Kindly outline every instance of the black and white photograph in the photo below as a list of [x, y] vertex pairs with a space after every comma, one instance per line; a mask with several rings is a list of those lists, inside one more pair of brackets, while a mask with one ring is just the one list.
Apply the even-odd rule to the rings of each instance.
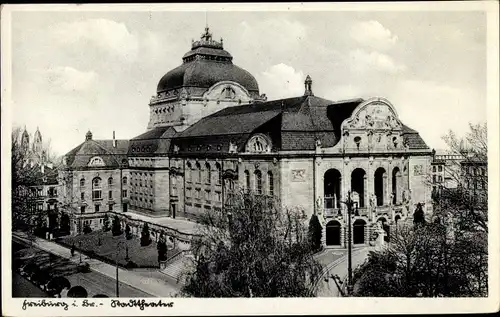
[[[375, 297], [388, 313], [409, 312], [410, 307], [427, 313], [422, 301], [405, 304], [399, 300], [425, 300], [442, 311], [464, 312], [468, 300], [479, 311], [499, 311], [498, 214], [498, 1], [390, 4], [293, 4], [49, 5], [7, 5], [2, 8], [2, 300], [5, 315], [58, 316], [201, 314], [206, 299], [218, 299], [205, 308], [212, 314], [287, 313], [308, 311], [327, 314], [367, 312]], [[251, 302], [231, 301], [244, 298]]]

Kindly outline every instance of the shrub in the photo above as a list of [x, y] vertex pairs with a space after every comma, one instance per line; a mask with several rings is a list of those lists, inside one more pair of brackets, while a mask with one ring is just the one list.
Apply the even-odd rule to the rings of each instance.
[[167, 258], [167, 248], [166, 239], [164, 233], [162, 232], [159, 239], [157, 246], [158, 254], [158, 261], [165, 261]]
[[112, 228], [112, 232], [113, 236], [117, 236], [122, 234], [122, 230], [120, 222], [118, 216], [115, 215], [113, 219]]
[[313, 214], [311, 217], [309, 224], [309, 237], [311, 245], [311, 247], [313, 251], [317, 251], [321, 249], [322, 229], [322, 227], [317, 216], [318, 215]]
[[138, 268], [138, 265], [134, 262], [130, 260], [126, 263], [125, 267], [128, 269]]
[[109, 217], [107, 213], [104, 215], [103, 224], [103, 231], [106, 232], [110, 230], [109, 221]]
[[151, 240], [149, 229], [149, 227], [147, 223], [144, 224], [141, 234], [141, 246], [146, 246], [150, 245], [152, 241]]
[[128, 240], [132, 239], [132, 235], [130, 226], [127, 223], [125, 230], [125, 235], [127, 240]]
[[92, 230], [89, 224], [85, 224], [83, 229], [83, 233], [86, 234], [91, 233], [92, 231]]

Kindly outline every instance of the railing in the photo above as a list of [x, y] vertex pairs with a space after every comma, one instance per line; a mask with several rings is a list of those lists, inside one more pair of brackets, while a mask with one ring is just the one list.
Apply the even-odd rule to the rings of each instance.
[[341, 209], [339, 208], [325, 208], [324, 210], [325, 216], [330, 217], [335, 217], [339, 215], [342, 215]]
[[165, 264], [166, 266], [175, 261], [185, 252], [185, 250], [181, 250], [177, 252], [165, 261]]

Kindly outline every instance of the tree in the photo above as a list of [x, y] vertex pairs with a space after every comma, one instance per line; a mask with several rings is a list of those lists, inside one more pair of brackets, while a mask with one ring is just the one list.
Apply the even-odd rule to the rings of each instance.
[[65, 288], [69, 290], [71, 288], [71, 284], [67, 278], [61, 276], [57, 276], [53, 278], [52, 278], [47, 285], [47, 291], [51, 296], [55, 296], [60, 297], [61, 292], [65, 289]]
[[467, 231], [481, 231], [488, 232], [488, 182], [487, 163], [488, 159], [487, 154], [487, 124], [470, 124], [470, 130], [461, 138], [456, 135], [453, 131], [449, 131], [443, 138], [450, 149], [451, 153], [456, 154], [461, 159], [453, 161], [448, 171], [448, 176], [457, 184], [456, 188], [446, 189], [436, 203], [437, 211], [445, 215], [449, 216], [453, 215], [453, 220], [457, 226]]
[[415, 226], [402, 225], [398, 229], [398, 234], [393, 237], [391, 245], [384, 250], [370, 253], [366, 262], [353, 273], [356, 278], [355, 296], [361, 296], [380, 297], [384, 296], [395, 297], [436, 297], [487, 296], [487, 274], [482, 274], [482, 267], [486, 265], [485, 261], [486, 249], [481, 248], [481, 242], [468, 241], [452, 238], [450, 234], [451, 230], [441, 223], [428, 223]]
[[193, 269], [187, 272], [185, 285], [182, 290], [185, 295], [197, 297], [314, 297], [313, 286], [318, 279], [322, 267], [314, 258], [304, 217], [298, 211], [279, 208], [280, 204], [262, 197], [240, 193], [234, 195], [231, 205], [221, 210], [213, 209], [205, 212], [200, 218], [201, 228], [196, 239], [192, 243], [192, 250], [194, 257]]
[[158, 261], [165, 261], [167, 258], [167, 247], [166, 238], [164, 232], [162, 231], [159, 238], [157, 246], [158, 254]]
[[109, 221], [109, 217], [107, 213], [104, 215], [103, 224], [103, 231], [106, 232], [110, 230]]
[[127, 224], [125, 230], [125, 235], [127, 240], [128, 240], [132, 239], [132, 235], [130, 226], [128, 225], [130, 224]]
[[416, 209], [414, 213], [414, 219], [413, 221], [415, 225], [418, 225], [425, 224], [426, 220], [425, 219], [425, 215], [421, 203], [418, 203]]
[[315, 252], [321, 249], [322, 229], [322, 227], [319, 221], [319, 219], [317, 215], [313, 214], [311, 217], [309, 224], [309, 236], [312, 248]]
[[113, 236], [117, 236], [122, 234], [121, 224], [119, 219], [117, 215], [115, 215], [113, 219], [112, 226], [112, 232]]
[[146, 246], [150, 245], [152, 241], [151, 240], [149, 229], [149, 227], [147, 223], [145, 223], [142, 229], [140, 242], [141, 240], [141, 246]]
[[67, 297], [74, 298], [84, 298], [88, 297], [88, 293], [84, 287], [80, 286], [74, 286], [68, 291], [67, 296]]

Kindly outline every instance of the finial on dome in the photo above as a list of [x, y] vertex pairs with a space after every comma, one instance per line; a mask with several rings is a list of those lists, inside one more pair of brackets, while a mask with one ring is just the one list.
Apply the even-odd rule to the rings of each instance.
[[92, 134], [90, 130], [88, 130], [88, 132], [86, 134], [86, 141], [92, 140]]
[[212, 35], [209, 31], [209, 29], [208, 24], [205, 28], [205, 33], [202, 34], [201, 39], [202, 39], [208, 42], [211, 40], [212, 36]]
[[304, 83], [305, 85], [305, 91], [304, 95], [311, 96], [313, 96], [314, 95], [312, 91], [312, 80], [310, 76], [308, 74], [307, 76]]

